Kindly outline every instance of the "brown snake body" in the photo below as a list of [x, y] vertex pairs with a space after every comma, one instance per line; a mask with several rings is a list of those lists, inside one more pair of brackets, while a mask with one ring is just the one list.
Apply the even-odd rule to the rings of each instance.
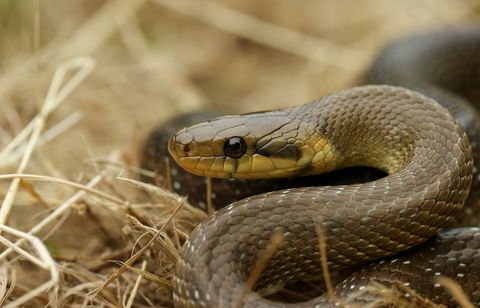
[[[175, 306], [182, 307], [288, 306], [289, 304], [268, 301], [261, 296], [262, 291], [278, 288], [285, 282], [321, 275], [318, 228], [325, 234], [329, 269], [335, 270], [395, 254], [426, 241], [452, 222], [469, 194], [474, 164], [470, 147], [464, 131], [448, 111], [426, 96], [403, 88], [388, 86], [366, 86], [339, 92], [302, 106], [262, 113], [221, 117], [183, 129], [173, 135], [169, 143], [170, 152], [180, 166], [196, 174], [221, 177], [260, 178], [309, 175], [354, 166], [367, 166], [386, 171], [387, 176], [372, 182], [349, 185], [296, 188], [264, 193], [238, 201], [218, 211], [195, 229], [181, 251], [173, 281]], [[459, 228], [444, 232], [424, 245], [414, 254], [407, 254], [366, 267], [336, 288], [337, 299], [344, 303], [364, 303], [376, 299], [374, 294], [361, 292], [368, 281], [378, 281], [390, 285], [399, 280], [439, 304], [456, 305], [450, 294], [438, 285], [434, 276], [445, 275], [461, 281], [465, 291], [473, 303], [480, 303], [480, 228]], [[269, 260], [253, 291], [245, 285], [257, 261], [275, 234], [281, 234], [282, 241]], [[472, 114], [459, 107], [461, 124], [466, 125], [470, 138], [475, 138], [476, 131], [470, 130]], [[293, 306], [335, 305], [330, 298], [323, 296]], [[447, 105], [442, 99], [452, 94], [443, 95], [435, 88], [431, 96]], [[413, 82], [429, 90], [438, 84]], [[392, 81], [392, 83], [408, 87], [408, 83]], [[378, 66], [387, 65], [380, 60]]]

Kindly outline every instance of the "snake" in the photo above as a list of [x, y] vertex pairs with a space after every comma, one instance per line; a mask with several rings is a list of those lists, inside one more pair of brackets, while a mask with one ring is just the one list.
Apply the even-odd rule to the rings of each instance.
[[[455, 298], [436, 280], [437, 276], [449, 277], [460, 283], [471, 303], [480, 304], [480, 227], [448, 228], [457, 218], [465, 203], [474, 198], [476, 191], [469, 191], [477, 179], [478, 116], [468, 100], [480, 81], [480, 28], [468, 26], [424, 33], [394, 42], [382, 51], [367, 74], [367, 85], [337, 92], [303, 105], [270, 111], [217, 117], [177, 130], [168, 141], [168, 150], [179, 167], [198, 176], [260, 180], [305, 177], [358, 166], [375, 168], [385, 173], [382, 178], [362, 183], [322, 186], [310, 185], [265, 192], [236, 201], [217, 211], [197, 226], [181, 249], [173, 278], [173, 300], [176, 307], [319, 307], [370, 303], [379, 299], [378, 293], [365, 291], [371, 281], [390, 286], [401, 283], [438, 304], [457, 306]], [[335, 287], [334, 296], [326, 294], [295, 304], [272, 301], [264, 296], [290, 282], [323, 275], [322, 258], [331, 271], [367, 264]], [[255, 269], [275, 238], [281, 239], [269, 255], [258, 277], [254, 277]], [[321, 238], [326, 252], [321, 254]]]

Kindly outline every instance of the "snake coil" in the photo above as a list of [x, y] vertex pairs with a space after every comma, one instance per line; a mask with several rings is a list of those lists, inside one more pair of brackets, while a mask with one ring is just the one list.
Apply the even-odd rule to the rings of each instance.
[[[175, 307], [286, 306], [290, 304], [269, 301], [261, 296], [262, 292], [281, 287], [284, 283], [321, 274], [317, 226], [325, 233], [329, 268], [335, 270], [396, 254], [426, 241], [453, 222], [469, 194], [474, 166], [468, 135], [475, 151], [478, 144], [478, 121], [474, 109], [454, 93], [466, 89], [470, 90], [480, 79], [480, 30], [469, 27], [464, 29], [438, 32], [406, 39], [390, 46], [380, 56], [369, 73], [370, 82], [392, 84], [396, 86], [366, 86], [339, 92], [305, 105], [270, 112], [221, 117], [182, 129], [174, 134], [169, 141], [169, 151], [179, 165], [197, 175], [218, 177], [257, 178], [304, 176], [354, 166], [370, 166], [384, 171], [389, 175], [375, 181], [360, 184], [295, 188], [263, 193], [236, 202], [218, 211], [197, 227], [181, 250], [173, 282]], [[445, 275], [460, 281], [472, 303], [480, 303], [480, 228], [459, 228], [444, 231], [417, 249], [367, 266], [336, 287], [336, 294], [343, 303], [365, 303], [375, 299], [376, 295], [362, 291], [371, 280], [391, 285], [399, 280], [437, 303], [455, 306], [451, 296], [436, 283], [435, 276]], [[252, 292], [245, 284], [256, 262], [275, 234], [282, 235], [282, 242], [271, 258]], [[294, 306], [335, 305], [328, 297], [323, 296]], [[467, 134], [451, 115], [449, 111], [457, 118]], [[443, 108], [429, 97], [433, 98], [449, 109]], [[397, 86], [407, 87], [427, 95], [402, 88]]]

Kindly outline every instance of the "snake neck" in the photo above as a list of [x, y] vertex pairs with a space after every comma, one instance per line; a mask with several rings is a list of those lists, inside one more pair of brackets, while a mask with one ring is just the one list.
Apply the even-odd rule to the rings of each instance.
[[[400, 96], [387, 98], [384, 102], [375, 97], [378, 93], [370, 94], [363, 91], [357, 91], [351, 97], [347, 97], [340, 101], [334, 100], [330, 97], [293, 109], [290, 113], [293, 122], [297, 122], [299, 139], [307, 140], [306, 144], [317, 153], [312, 160], [310, 164], [301, 175], [312, 175], [349, 167], [358, 166], [375, 168], [390, 174], [396, 173], [403, 169], [411, 162], [414, 155], [415, 141], [420, 142], [426, 136], [421, 136], [422, 132], [417, 131], [412, 124], [416, 121], [416, 116], [409, 106], [396, 102], [406, 98]], [[405, 115], [399, 118], [400, 114]]]

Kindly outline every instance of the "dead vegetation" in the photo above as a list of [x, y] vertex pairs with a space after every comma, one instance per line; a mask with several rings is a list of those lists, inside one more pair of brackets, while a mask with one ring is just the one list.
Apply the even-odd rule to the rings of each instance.
[[26, 299], [28, 307], [51, 306], [155, 307], [172, 305], [170, 278], [179, 248], [195, 225], [207, 215], [189, 206], [184, 198], [138, 182], [138, 149], [147, 132], [161, 121], [181, 112], [215, 108], [234, 113], [274, 108], [301, 103], [336, 90], [358, 84], [365, 69], [378, 51], [385, 43], [402, 35], [435, 27], [477, 21], [480, 7], [476, 0], [357, 1], [269, 0], [193, 1], [163, 0], [101, 1], [5, 0], [0, 3], [0, 115], [0, 190], [3, 202], [0, 211], [2, 246], [0, 276], [0, 296], [4, 307], [13, 307]]

